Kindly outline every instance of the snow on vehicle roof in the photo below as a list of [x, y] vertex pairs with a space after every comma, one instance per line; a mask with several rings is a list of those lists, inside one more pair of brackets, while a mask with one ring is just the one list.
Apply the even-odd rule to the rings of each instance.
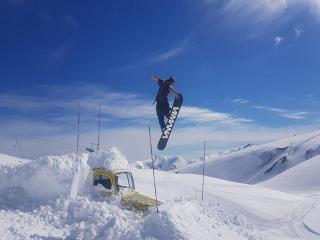
[[91, 168], [102, 168], [108, 171], [113, 171], [121, 169], [128, 169], [129, 166], [128, 162], [123, 154], [115, 147], [112, 147], [108, 149], [103, 151], [95, 152], [89, 155], [88, 164]]

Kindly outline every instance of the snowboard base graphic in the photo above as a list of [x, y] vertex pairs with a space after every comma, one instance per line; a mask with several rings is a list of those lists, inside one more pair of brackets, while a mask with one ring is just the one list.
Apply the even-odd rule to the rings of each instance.
[[166, 125], [163, 131], [157, 146], [159, 150], [164, 150], [166, 146], [168, 141], [174, 125], [179, 113], [181, 107], [183, 102], [183, 97], [180, 93], [179, 96], [179, 98], [175, 98], [173, 105], [169, 114], [169, 117]]

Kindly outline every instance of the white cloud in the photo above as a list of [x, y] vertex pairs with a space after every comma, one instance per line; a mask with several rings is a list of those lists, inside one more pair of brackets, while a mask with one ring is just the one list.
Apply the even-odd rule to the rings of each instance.
[[182, 118], [187, 121], [197, 123], [202, 123], [209, 122], [213, 123], [213, 122], [225, 124], [230, 125], [246, 122], [253, 122], [253, 120], [249, 119], [234, 118], [232, 115], [227, 113], [215, 112], [211, 110], [203, 108], [193, 107], [192, 107], [187, 106], [182, 108], [181, 113], [181, 118]]
[[233, 99], [231, 102], [240, 104], [244, 104], [249, 103], [249, 100], [247, 100], [240, 98], [235, 98], [237, 99]]
[[159, 54], [155, 56], [150, 59], [150, 62], [161, 62], [172, 58], [177, 56], [185, 51], [187, 49], [183, 46], [181, 47], [177, 47], [164, 52]]
[[[143, 123], [157, 119], [155, 109], [155, 105], [152, 105], [152, 100], [145, 97], [130, 93], [124, 92], [115, 92], [103, 89], [98, 86], [79, 86], [79, 88], [74, 87], [52, 88], [53, 93], [48, 94], [46, 98], [42, 97], [35, 97], [20, 95], [0, 95], [0, 109], [4, 108], [8, 110], [20, 112], [30, 112], [34, 111], [54, 114], [57, 118], [62, 119], [61, 114], [67, 116], [78, 111], [77, 107], [77, 103], [81, 102], [81, 112], [96, 114], [98, 110], [98, 106], [101, 105], [101, 111], [104, 118], [110, 118], [116, 120], [125, 120]], [[250, 122], [253, 120], [242, 118], [237, 118], [227, 113], [217, 112], [210, 109], [191, 106], [183, 106], [180, 117], [188, 123], [209, 123], [234, 124], [242, 122]], [[68, 96], [67, 100], [62, 96]]]
[[[76, 120], [77, 102], [81, 102], [80, 146], [82, 150], [96, 142], [98, 128], [97, 119], [98, 105], [101, 104], [102, 115], [103, 119], [101, 138], [102, 149], [108, 146], [116, 146], [126, 154], [129, 161], [145, 159], [149, 157], [147, 125], [151, 124], [154, 144], [158, 141], [160, 133], [154, 106], [151, 99], [131, 93], [110, 91], [97, 86], [81, 86], [77, 87], [51, 87], [52, 92], [46, 94], [47, 98], [16, 95], [0, 95], [0, 109], [4, 108], [9, 112], [14, 112], [15, 115], [0, 119], [0, 132], [5, 130], [8, 134], [0, 134], [0, 152], [19, 155], [33, 158], [41, 155], [66, 153], [76, 151]], [[287, 136], [305, 128], [301, 127], [296, 129], [282, 128], [266, 128], [246, 118], [238, 118], [229, 113], [217, 112], [210, 109], [191, 106], [183, 106], [180, 117], [169, 142], [166, 154], [189, 156], [195, 147], [201, 144], [205, 140], [213, 146], [222, 147], [234, 147], [249, 143], [265, 142]], [[283, 109], [261, 106], [256, 106], [257, 109], [275, 112], [282, 117], [294, 119], [302, 119], [309, 113], [305, 112], [294, 112]], [[50, 119], [30, 119], [25, 117], [27, 112], [30, 116], [40, 116], [50, 114]], [[17, 139], [21, 144], [21, 152], [17, 153], [17, 148], [13, 148]], [[234, 102], [240, 102], [244, 99], [239, 99]]]
[[271, 107], [263, 106], [257, 105], [259, 106], [254, 106], [254, 108], [258, 109], [265, 110], [278, 113], [284, 113], [288, 111], [284, 109]]
[[237, 18], [245, 18], [256, 23], [264, 23], [272, 21], [275, 19], [280, 17], [288, 7], [288, 1], [286, 0], [231, 0], [226, 3], [224, 11], [229, 15], [233, 16]]
[[280, 36], [276, 36], [274, 39], [274, 45], [277, 47], [278, 46], [283, 42], [284, 38]]
[[301, 120], [306, 118], [306, 115], [310, 114], [307, 112], [295, 112], [293, 113], [288, 113], [282, 114], [283, 117], [291, 119]]
[[301, 36], [304, 32], [304, 30], [302, 26], [300, 25], [295, 27], [294, 26], [295, 37], [297, 38]]
[[284, 118], [290, 119], [301, 120], [305, 119], [309, 112], [301, 112], [303, 111], [297, 112], [293, 112], [289, 110], [278, 108], [271, 107], [265, 106], [254, 106], [254, 108], [262, 110], [265, 110], [270, 112], [274, 112], [278, 114], [280, 116]]
[[222, 12], [227, 15], [227, 19], [233, 19], [238, 24], [240, 19], [242, 22], [246, 23], [261, 24], [268, 24], [275, 23], [276, 25], [280, 25], [280, 19], [285, 18], [289, 18], [293, 16], [297, 13], [304, 13], [306, 12], [314, 16], [320, 20], [320, 0], [225, 0], [221, 1], [217, 0], [204, 0], [205, 6], [219, 2], [223, 4]]

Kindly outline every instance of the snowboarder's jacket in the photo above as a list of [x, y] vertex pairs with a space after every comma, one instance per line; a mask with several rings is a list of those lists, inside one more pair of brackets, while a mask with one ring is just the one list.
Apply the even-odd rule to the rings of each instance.
[[168, 103], [168, 95], [170, 91], [170, 87], [171, 85], [168, 81], [164, 81], [160, 79], [158, 79], [159, 90], [158, 91], [155, 101], [158, 103]]

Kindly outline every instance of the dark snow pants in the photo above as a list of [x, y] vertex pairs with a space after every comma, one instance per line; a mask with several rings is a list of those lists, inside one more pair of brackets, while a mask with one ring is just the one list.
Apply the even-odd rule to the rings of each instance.
[[161, 129], [162, 131], [165, 127], [164, 115], [165, 116], [167, 117], [165, 118], [169, 118], [169, 110], [170, 112], [169, 103], [167, 102], [158, 102], [156, 106], [156, 110], [159, 122]]

